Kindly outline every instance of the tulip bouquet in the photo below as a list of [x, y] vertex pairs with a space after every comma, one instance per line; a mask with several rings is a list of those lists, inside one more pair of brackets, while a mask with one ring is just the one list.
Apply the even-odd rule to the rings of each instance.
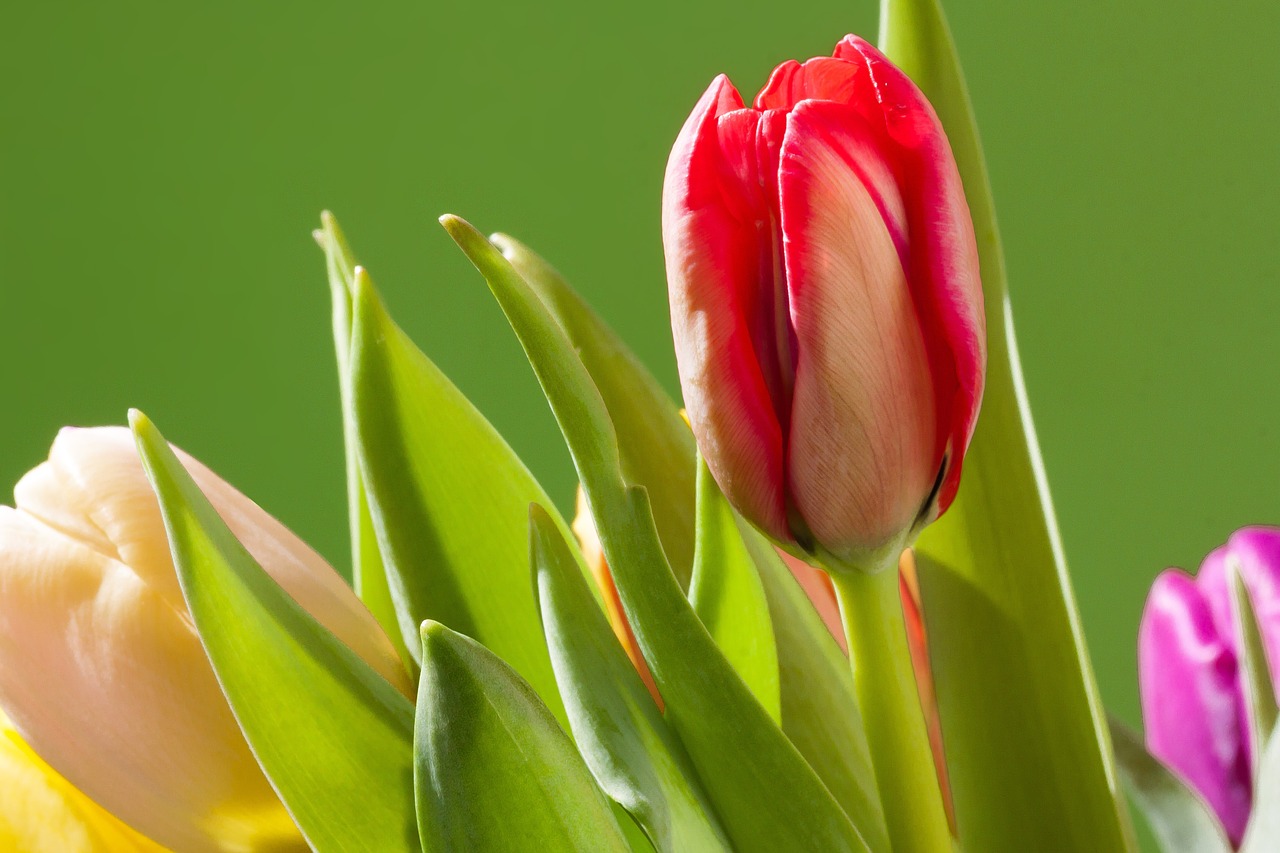
[[576, 519], [565, 518], [500, 435], [397, 326], [331, 215], [316, 233], [330, 281], [346, 449], [353, 586], [264, 510], [168, 441], [136, 410], [125, 427], [64, 430], [0, 516], [0, 849], [22, 851], [842, 851], [912, 853], [1137, 850], [1121, 779], [1164, 851], [1280, 851], [1280, 750], [1273, 676], [1280, 676], [1280, 530], [1245, 529], [1209, 558], [1197, 579], [1170, 571], [1154, 586], [1139, 638], [1146, 741], [1105, 716], [1092, 678], [1022, 384], [985, 166], [954, 47], [936, 0], [884, 0], [879, 47], [849, 35], [827, 57], [781, 64], [749, 105], [724, 76], [712, 81], [677, 137], [666, 171], [661, 219], [683, 410], [547, 262], [511, 236], [486, 237], [457, 216], [440, 222], [484, 278], [522, 346], [566, 441], [581, 485]]

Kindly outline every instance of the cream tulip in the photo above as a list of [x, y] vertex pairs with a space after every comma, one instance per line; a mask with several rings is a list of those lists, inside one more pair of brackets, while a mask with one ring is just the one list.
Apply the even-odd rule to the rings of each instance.
[[[161, 515], [128, 429], [64, 429], [54, 443], [48, 460], [26, 475], [15, 488], [15, 508], [0, 507], [0, 704], [31, 748], [68, 781], [121, 820], [163, 845], [181, 851], [306, 850], [306, 845], [252, 755], [221, 692], [186, 607], [170, 555]], [[178, 451], [186, 468], [243, 545], [287, 593], [408, 697], [413, 687], [390, 641], [344, 581], [320, 556], [266, 512], [194, 459]]]

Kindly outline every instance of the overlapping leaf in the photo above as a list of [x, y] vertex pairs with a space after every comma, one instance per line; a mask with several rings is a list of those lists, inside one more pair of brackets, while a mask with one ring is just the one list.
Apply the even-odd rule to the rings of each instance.
[[531, 555], [549, 649], [578, 749], [603, 790], [635, 818], [661, 853], [729, 851], [729, 846], [707, 801], [682, 745], [669, 728], [605, 618], [574, 561], [568, 544], [542, 508], [535, 505], [530, 514]]
[[[887, 55], [913, 78], [932, 102], [948, 134], [963, 179], [977, 237], [986, 303], [989, 361], [983, 407], [965, 465], [960, 493], [946, 515], [924, 532], [917, 546], [920, 585], [958, 824], [963, 846], [973, 851], [1077, 850], [1126, 850], [1134, 844], [1116, 782], [1111, 747], [1056, 528], [1021, 375], [1007, 299], [1005, 269], [984, 161], [956, 51], [937, 0], [883, 0], [880, 43]], [[1017, 701], [1009, 701], [1009, 685], [1018, 685]]]
[[331, 293], [333, 330], [337, 360], [342, 415], [348, 497], [348, 512], [352, 553], [352, 580], [356, 592], [382, 626], [411, 671], [416, 666], [400, 628], [373, 526], [360, 468], [351, 374], [352, 295], [355, 277], [356, 261], [333, 214], [326, 212], [322, 214], [322, 228], [314, 234], [324, 252]]
[[777, 723], [781, 720], [778, 657], [767, 599], [761, 579], [739, 531], [735, 513], [720, 491], [699, 454], [697, 478], [697, 533], [694, 567], [688, 596], [695, 612], [726, 658], [758, 701]]
[[414, 780], [421, 837], [429, 850], [495, 853], [522, 850], [592, 853], [631, 853], [629, 846], [608, 805], [569, 738], [531, 688], [512, 668], [477, 642], [430, 621], [422, 629], [422, 675], [416, 716]]
[[867, 849], [864, 840], [815, 774], [742, 683], [690, 608], [666, 560], [644, 488], [630, 487], [623, 480], [616, 436], [601, 395], [562, 330], [520, 275], [483, 236], [458, 218], [446, 217], [443, 224], [485, 277], [521, 341], [569, 445], [627, 614], [667, 705], [667, 719], [679, 735], [735, 848], [740, 851], [798, 849], [833, 851]]
[[531, 502], [550, 507], [551, 501], [513, 451], [464, 396], [391, 320], [365, 272], [357, 269], [353, 285], [352, 386], [359, 461], [373, 522], [402, 633], [417, 638], [419, 624], [431, 618], [479, 641], [529, 681], [559, 720], [565, 720], [527, 571], [527, 509]]
[[[678, 578], [682, 575], [675, 555], [686, 552], [691, 565], [693, 542], [695, 449], [689, 429], [677, 413], [677, 407], [640, 361], [545, 261], [510, 236], [497, 235], [492, 239], [539, 297], [569, 339], [601, 395], [618, 436], [618, 450], [626, 482], [646, 487], [655, 506], [655, 521]], [[753, 555], [766, 592], [777, 645], [782, 729], [877, 850], [885, 849], [883, 824], [867, 747], [854, 695], [849, 665], [799, 585], [773, 549], [759, 533], [739, 520], [740, 530]]]
[[131, 413], [131, 422], [148, 476], [159, 499], [184, 597], [218, 680], [257, 759], [309, 843], [318, 851], [364, 851], [387, 853], [418, 850], [412, 791], [413, 704], [305, 611], [267, 575], [231, 533], [151, 422], [138, 413]]

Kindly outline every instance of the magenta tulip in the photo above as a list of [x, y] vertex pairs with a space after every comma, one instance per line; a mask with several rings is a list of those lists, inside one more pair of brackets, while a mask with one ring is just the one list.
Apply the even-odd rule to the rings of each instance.
[[780, 543], [863, 569], [897, 565], [897, 556], [924, 524], [943, 513], [954, 496], [981, 398], [986, 355], [983, 304], [973, 229], [953, 155], [934, 111], [916, 86], [869, 43], [849, 35], [831, 56], [781, 64], [749, 108], [725, 76], [717, 77], [687, 120], [670, 156], [664, 185], [663, 230], [674, 337], [685, 402], [698, 443], [721, 489], [745, 516]]
[[1195, 580], [1179, 570], [1167, 570], [1155, 580], [1144, 609], [1139, 640], [1140, 688], [1148, 749], [1185, 778], [1216, 811], [1233, 843], [1239, 844], [1249, 817], [1255, 756], [1248, 735], [1247, 709], [1238, 658], [1238, 634], [1230, 596], [1230, 569], [1238, 570], [1249, 593], [1272, 668], [1272, 681], [1280, 681], [1280, 552], [1280, 529], [1255, 527], [1241, 530], [1206, 558]]

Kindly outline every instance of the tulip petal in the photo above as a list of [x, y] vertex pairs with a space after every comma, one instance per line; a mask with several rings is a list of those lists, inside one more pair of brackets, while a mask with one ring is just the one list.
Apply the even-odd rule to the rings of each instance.
[[948, 466], [938, 494], [938, 514], [949, 506], [958, 488], [963, 457], [973, 433], [982, 396], [986, 361], [985, 312], [973, 225], [958, 169], [947, 137], [932, 106], [912, 81], [875, 47], [855, 36], [848, 36], [836, 47], [835, 58], [865, 63], [873, 91], [852, 102], [865, 115], [881, 122], [889, 140], [886, 156], [906, 201], [907, 228], [911, 244], [911, 261], [906, 271], [929, 348], [930, 364], [940, 389], [954, 389], [953, 396], [940, 399], [937, 413]]
[[[52, 446], [49, 461], [37, 467], [15, 486], [15, 506], [51, 527], [130, 567], [146, 584], [180, 612], [185, 610], [158, 504], [143, 471], [131, 433], [121, 426], [86, 429], [63, 428]], [[178, 449], [178, 457], [239, 540], [254, 557], [295, 600], [406, 695], [413, 695], [413, 689], [394, 649], [370, 613], [328, 563], [284, 525], [197, 460]]]
[[59, 851], [63, 853], [165, 853], [163, 848], [139, 834], [91, 800], [60, 776], [25, 743], [0, 713], [0, 789], [5, 793], [0, 799], [0, 849], [15, 851]]
[[[903, 202], [894, 195], [875, 200], [867, 186], [885, 186], [880, 180], [863, 181], [859, 174], [881, 172], [886, 168], [856, 111], [842, 104], [806, 100], [790, 113], [780, 166], [781, 210], [792, 317], [798, 344], [788, 463], [791, 493], [817, 541], [838, 557], [854, 559], [872, 550], [890, 549], [913, 528], [936, 479], [938, 462], [933, 385], [924, 341], [900, 258], [880, 206], [899, 211]], [[891, 553], [894, 564], [901, 547]]]
[[185, 610], [178, 610], [125, 565], [8, 507], [0, 507], [0, 701], [32, 749], [77, 787], [114, 814], [168, 846], [182, 850], [209, 851], [302, 841], [252, 756], [214, 678]]
[[1274, 683], [1280, 684], [1280, 528], [1248, 527], [1234, 533], [1226, 545], [1211, 552], [1204, 562], [1197, 577], [1197, 582], [1211, 609], [1220, 634], [1234, 649], [1235, 630], [1231, 610], [1227, 568], [1229, 561], [1234, 561], [1249, 592], [1266, 649], [1270, 672]]
[[773, 109], [791, 110], [804, 100], [824, 100], [853, 105], [862, 99], [875, 97], [865, 64], [859, 56], [858, 61], [849, 61], [845, 58], [817, 57], [802, 63], [791, 60], [779, 65], [754, 101], [755, 108], [759, 110]]
[[790, 539], [782, 500], [783, 468], [782, 432], [751, 336], [758, 286], [760, 247], [755, 223], [743, 220], [743, 199], [725, 191], [741, 185], [722, 155], [717, 123], [720, 115], [743, 107], [740, 96], [723, 75], [713, 82], [683, 127], [668, 162], [663, 191], [663, 233], [674, 340], [683, 391], [693, 430], [712, 467], [714, 478], [731, 500], [778, 539]]
[[1161, 574], [1152, 586], [1140, 627], [1139, 656], [1140, 689], [1149, 751], [1185, 777], [1217, 812], [1234, 844], [1241, 838], [1250, 808], [1251, 780], [1243, 748], [1245, 737], [1238, 711], [1240, 705], [1236, 658], [1220, 638], [1208, 605], [1194, 581], [1183, 573], [1172, 569]]

